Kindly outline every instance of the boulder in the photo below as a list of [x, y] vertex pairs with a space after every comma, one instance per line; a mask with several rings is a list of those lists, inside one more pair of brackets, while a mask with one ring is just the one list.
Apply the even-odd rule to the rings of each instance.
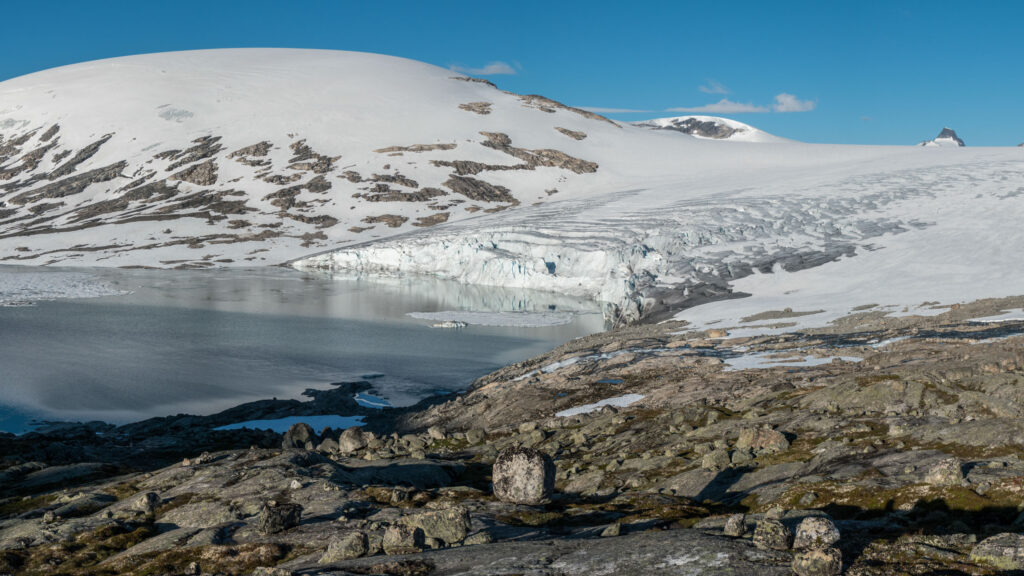
[[488, 531], [484, 530], [468, 536], [463, 542], [463, 545], [469, 546], [487, 544], [493, 542], [493, 537]]
[[338, 450], [341, 454], [348, 455], [367, 447], [367, 440], [361, 427], [353, 427], [345, 430], [340, 436], [338, 440]]
[[769, 550], [790, 550], [793, 539], [793, 532], [778, 520], [766, 517], [757, 522], [753, 536], [753, 544], [759, 548]]
[[486, 433], [481, 429], [472, 429], [466, 432], [466, 438], [467, 442], [471, 445], [476, 445], [482, 443], [486, 437]]
[[839, 576], [842, 572], [842, 557], [840, 549], [833, 547], [822, 549], [812, 549], [799, 552], [795, 555], [792, 565], [792, 569], [797, 576]]
[[504, 450], [497, 456], [492, 471], [492, 478], [495, 496], [501, 501], [518, 504], [537, 505], [548, 502], [553, 494], [556, 471], [555, 465], [549, 456], [536, 450], [528, 448], [512, 447]]
[[745, 518], [745, 514], [732, 514], [726, 521], [723, 531], [724, 535], [732, 537], [741, 537], [745, 535], [746, 531]]
[[327, 564], [360, 557], [366, 555], [368, 548], [368, 540], [366, 534], [360, 531], [353, 531], [332, 540], [329, 544], [327, 549], [318, 562], [322, 564]]
[[137, 511], [147, 514], [153, 513], [161, 502], [159, 495], [153, 492], [148, 492], [136, 498], [132, 505], [132, 508]]
[[989, 565], [1004, 571], [1019, 570], [1024, 570], [1024, 534], [1002, 533], [983, 540], [974, 547], [970, 556], [973, 561]]
[[324, 438], [321, 442], [316, 448], [319, 452], [335, 453], [339, 451], [339, 445], [336, 439], [332, 438]]
[[807, 549], [824, 550], [837, 544], [840, 538], [840, 534], [835, 524], [828, 517], [807, 517], [801, 521], [797, 529], [793, 545], [794, 549]]
[[264, 505], [259, 514], [257, 525], [257, 530], [261, 533], [265, 535], [275, 534], [292, 528], [298, 525], [301, 518], [301, 514], [303, 509], [301, 505], [290, 503], [280, 503], [271, 501]]
[[305, 450], [313, 450], [320, 441], [313, 429], [307, 423], [300, 423], [293, 424], [284, 435], [282, 444], [282, 448], [286, 450], [292, 449]]
[[422, 529], [417, 527], [401, 525], [391, 525], [385, 532], [383, 537], [382, 546], [385, 553], [389, 555], [396, 555], [417, 553], [423, 550], [425, 546], [425, 537]]
[[429, 511], [402, 517], [400, 521], [404, 525], [419, 528], [423, 531], [425, 537], [437, 539], [449, 545], [461, 542], [465, 539], [471, 526], [469, 511], [461, 506], [455, 506], [448, 509]]
[[760, 428], [749, 428], [742, 430], [735, 444], [735, 448], [740, 449], [749, 449], [758, 454], [771, 454], [783, 452], [789, 449], [790, 445], [789, 440], [780, 432], [769, 427], [765, 426]]
[[701, 467], [706, 470], [715, 471], [720, 471], [729, 467], [731, 462], [730, 456], [727, 450], [721, 449], [716, 449], [703, 456], [701, 463]]
[[926, 474], [924, 480], [928, 484], [938, 486], [959, 486], [963, 483], [964, 477], [961, 462], [956, 458], [948, 458], [939, 462], [930, 468]]

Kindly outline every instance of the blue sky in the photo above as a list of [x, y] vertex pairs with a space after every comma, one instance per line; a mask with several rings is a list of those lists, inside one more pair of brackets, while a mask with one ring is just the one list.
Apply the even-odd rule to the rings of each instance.
[[607, 112], [616, 119], [631, 120], [684, 114], [693, 109], [735, 118], [782, 136], [812, 142], [907, 144], [935, 136], [944, 125], [955, 128], [968, 145], [1015, 145], [1024, 141], [1024, 51], [1021, 42], [1024, 2], [1001, 1], [699, 2], [591, 2], [333, 1], [54, 1], [4, 2], [4, 30], [0, 37], [0, 80], [69, 63], [131, 54], [188, 49], [258, 46], [340, 49], [384, 53], [482, 73], [505, 89], [546, 95], [571, 105], [638, 112]]

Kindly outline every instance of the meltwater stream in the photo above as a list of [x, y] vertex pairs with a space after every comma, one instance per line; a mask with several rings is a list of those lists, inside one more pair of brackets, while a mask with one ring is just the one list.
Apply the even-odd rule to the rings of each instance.
[[[211, 414], [247, 401], [270, 398], [299, 398], [304, 390], [373, 375], [374, 394], [396, 405], [407, 405], [434, 393], [464, 388], [476, 378], [502, 366], [542, 353], [568, 340], [604, 329], [604, 320], [596, 303], [549, 293], [467, 285], [421, 277], [393, 278], [344, 277], [282, 269], [167, 271], [99, 269], [54, 270], [0, 267], [0, 320], [0, 431], [22, 432], [35, 420], [100, 420], [119, 423], [178, 413]], [[436, 321], [409, 315], [448, 311], [476, 312], [482, 323], [454, 330], [431, 327]], [[121, 293], [109, 296], [32, 301], [36, 292], [44, 298]], [[4, 300], [3, 287], [17, 295]]]

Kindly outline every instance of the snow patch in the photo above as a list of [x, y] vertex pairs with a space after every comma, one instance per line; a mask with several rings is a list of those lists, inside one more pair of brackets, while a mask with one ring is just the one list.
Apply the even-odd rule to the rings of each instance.
[[1014, 321], [1024, 321], [1024, 309], [1011, 309], [999, 315], [970, 319], [972, 322], [987, 323], [998, 323]]
[[555, 417], [567, 417], [587, 414], [599, 410], [604, 406], [623, 407], [627, 407], [645, 398], [640, 394], [627, 394], [622, 396], [605, 399], [595, 403], [575, 407], [556, 413]]
[[804, 356], [780, 358], [778, 352], [769, 352], [744, 355], [732, 358], [723, 359], [726, 366], [725, 370], [730, 371], [779, 367], [801, 367], [816, 366], [830, 363], [836, 359], [848, 362], [860, 362], [863, 358], [848, 356], [832, 356], [828, 357]]

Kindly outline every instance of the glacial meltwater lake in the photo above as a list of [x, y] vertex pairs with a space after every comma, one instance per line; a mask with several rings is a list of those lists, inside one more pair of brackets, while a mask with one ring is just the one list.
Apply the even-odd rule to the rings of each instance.
[[[372, 376], [373, 394], [401, 407], [433, 394], [466, 388], [473, 380], [504, 365], [535, 356], [569, 340], [605, 329], [598, 303], [546, 292], [466, 285], [427, 277], [357, 277], [274, 268], [183, 271], [1, 267], [0, 272], [0, 431], [23, 432], [38, 420], [127, 422], [178, 413], [211, 414], [247, 401], [271, 398], [300, 398], [304, 390]], [[471, 323], [463, 328], [437, 328], [432, 325], [449, 318]], [[459, 315], [429, 313], [461, 311]]]

